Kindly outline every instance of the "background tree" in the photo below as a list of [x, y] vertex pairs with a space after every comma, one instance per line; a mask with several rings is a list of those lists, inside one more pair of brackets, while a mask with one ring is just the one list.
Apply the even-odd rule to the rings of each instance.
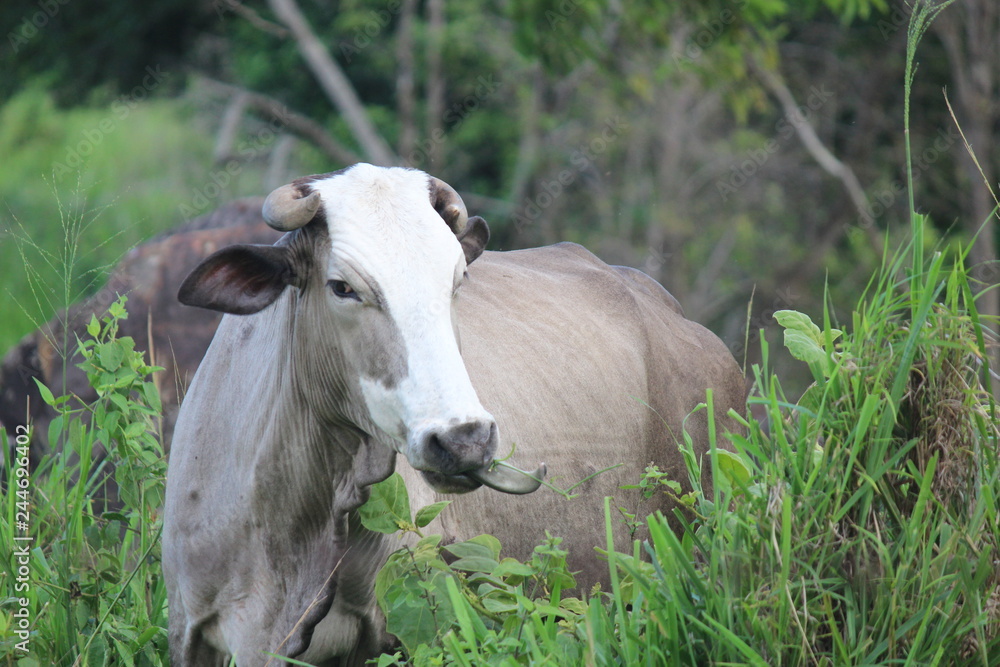
[[[159, 0], [131, 12], [100, 0], [84, 8], [77, 3], [2, 7], [0, 24], [9, 29], [0, 62], [9, 74], [0, 84], [6, 96], [40, 88], [68, 114], [81, 105], [105, 109], [142, 88], [149, 67], [161, 67], [173, 76], [147, 95], [177, 112], [197, 162], [180, 169], [194, 183], [179, 185], [175, 206], [150, 208], [143, 228], [160, 229], [240, 193], [261, 193], [305, 170], [331, 170], [360, 159], [423, 168], [457, 186], [472, 209], [490, 219], [496, 249], [565, 240], [581, 241], [608, 261], [638, 266], [666, 284], [693, 317], [718, 331], [741, 358], [751, 294], [750, 331], [771, 326], [775, 309], [815, 310], [826, 285], [836, 305], [853, 301], [881, 251], [883, 230], [904, 219], [901, 76], [908, 6], [880, 0], [721, 0], [668, 3], [612, 3], [605, 0], [524, 0], [447, 3], [442, 0], [251, 0]], [[961, 0], [945, 12], [922, 47], [913, 104], [920, 202], [925, 202], [934, 234], [968, 240], [992, 209], [992, 200], [953, 127], [940, 90], [950, 83], [956, 112], [991, 184], [999, 168], [988, 147], [997, 130], [997, 11], [988, 0]], [[36, 181], [52, 173], [46, 164], [32, 172], [15, 171], [0, 186], [7, 221], [26, 218], [24, 179]], [[994, 231], [986, 228], [973, 255], [985, 287], [996, 282]], [[109, 204], [130, 187], [122, 173], [85, 187], [92, 203]], [[21, 155], [42, 129], [29, 123], [7, 133], [8, 155]], [[70, 137], [54, 138], [56, 155], [73, 145]], [[234, 170], [212, 199], [203, 191]], [[147, 114], [148, 101], [138, 99], [132, 118]], [[151, 138], [138, 136], [135, 150], [149, 150]]]

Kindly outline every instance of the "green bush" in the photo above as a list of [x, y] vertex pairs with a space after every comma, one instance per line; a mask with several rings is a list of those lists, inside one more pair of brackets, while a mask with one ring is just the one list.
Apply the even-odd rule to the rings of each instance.
[[159, 539], [166, 463], [157, 433], [160, 410], [159, 394], [148, 376], [158, 369], [147, 365], [129, 337], [117, 338], [118, 322], [126, 316], [122, 297], [102, 320], [92, 319], [87, 332], [92, 337], [78, 343], [83, 368], [100, 397], [92, 405], [83, 405], [73, 396], [56, 396], [39, 384], [45, 400], [59, 412], [50, 427], [49, 442], [56, 445], [33, 472], [27, 468], [28, 430], [14, 434], [14, 457], [4, 456], [7, 488], [0, 517], [0, 557], [5, 588], [13, 594], [1, 602], [5, 612], [0, 618], [0, 654], [4, 665], [168, 665], [166, 630], [167, 612], [166, 591], [161, 572]]

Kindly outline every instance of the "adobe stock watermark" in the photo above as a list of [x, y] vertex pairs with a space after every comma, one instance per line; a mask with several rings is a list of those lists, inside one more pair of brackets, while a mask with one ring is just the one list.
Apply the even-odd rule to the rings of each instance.
[[281, 107], [269, 123], [237, 145], [235, 151], [236, 157], [230, 158], [224, 165], [211, 171], [203, 185], [193, 190], [190, 199], [178, 205], [178, 211], [187, 222], [208, 210], [227, 188], [245, 169], [246, 165], [265, 153], [281, 134], [283, 128], [287, 126], [290, 112], [286, 107]]
[[561, 24], [567, 22], [570, 17], [578, 10], [583, 3], [583, 0], [561, 0], [554, 8], [545, 10], [544, 16], [548, 24], [550, 30]]
[[776, 135], [767, 141], [764, 146], [746, 151], [744, 158], [730, 167], [730, 175], [716, 181], [716, 190], [724, 202], [751, 180], [773, 155], [777, 153], [788, 139], [795, 134], [797, 128], [809, 122], [809, 115], [822, 107], [834, 96], [833, 92], [826, 89], [824, 84], [812, 86], [804, 104], [783, 115], [775, 125]]
[[789, 286], [777, 290], [770, 304], [751, 318], [748, 323], [747, 336], [729, 345], [730, 350], [735, 358], [740, 359], [750, 346], [758, 343], [761, 335], [761, 330], [765, 330], [775, 322], [774, 315], [778, 311], [792, 308], [797, 298]]
[[[844, 229], [849, 234], [859, 234], [867, 230], [895, 204], [899, 198], [905, 195], [907, 190], [906, 179], [900, 177], [883, 186], [868, 196], [869, 203], [864, 215], [859, 215], [856, 224], [844, 223]], [[953, 145], [960, 139], [960, 134], [952, 124], [939, 130], [933, 142], [921, 152], [913, 157], [913, 180], [915, 184], [943, 155], [948, 153]]]
[[666, 250], [664, 243], [660, 243], [657, 247], [649, 246], [645, 257], [641, 265], [641, 270], [645, 273], [655, 278], [659, 276], [661, 271], [667, 264], [674, 255], [674, 253]]
[[12, 51], [15, 55], [41, 32], [59, 12], [62, 6], [66, 5], [71, 0], [40, 0], [34, 5], [39, 9], [24, 16], [22, 20], [14, 30], [8, 33], [8, 41]]
[[526, 227], [535, 223], [544, 211], [560, 198], [564, 191], [578, 179], [581, 174], [590, 169], [600, 156], [606, 152], [629, 127], [628, 122], [619, 115], [604, 122], [602, 129], [593, 139], [576, 147], [570, 154], [570, 167], [562, 170], [551, 180], [541, 182], [541, 192], [529, 199], [527, 203], [514, 212], [513, 219], [517, 232], [522, 232]]
[[971, 267], [969, 274], [973, 282], [973, 290], [977, 293], [1000, 282], [1000, 261], [994, 260], [979, 263]]
[[679, 50], [674, 49], [672, 55], [675, 65], [689, 64], [699, 59], [722, 35], [728, 26], [735, 22], [743, 8], [748, 4], [749, 0], [733, 0], [728, 7], [719, 12], [717, 16], [703, 21], [696, 26], [696, 30], [685, 40], [683, 48]]
[[402, 0], [389, 0], [383, 8], [369, 10], [368, 17], [365, 22], [354, 29], [354, 33], [351, 40], [341, 40], [339, 44], [339, 51], [346, 64], [350, 64], [356, 56], [371, 45], [373, 41], [392, 21], [394, 17], [400, 13], [403, 4]]
[[124, 94], [115, 99], [110, 106], [110, 114], [101, 119], [96, 126], [83, 131], [80, 141], [67, 147], [64, 159], [54, 163], [52, 169], [54, 178], [59, 182], [67, 174], [76, 172], [107, 136], [113, 134], [143, 100], [164, 81], [171, 77], [170, 73], [162, 71], [160, 65], [145, 67], [145, 75], [140, 84], [134, 87], [128, 94]]
[[[442, 119], [450, 132], [454, 132], [491, 97], [495, 95], [503, 86], [503, 82], [496, 79], [493, 74], [478, 76], [476, 83], [476, 87], [474, 91], [460, 100], [453, 103], [443, 112]], [[439, 127], [432, 131], [430, 135], [417, 143], [413, 149], [404, 159], [404, 165], [414, 167], [424, 163], [434, 151], [435, 146], [439, 145], [445, 141], [447, 133], [444, 129]]]
[[892, 35], [908, 25], [912, 10], [908, 5], [902, 2], [898, 2], [892, 8], [887, 16], [878, 20], [876, 25], [884, 41], [887, 41]]
[[14, 605], [10, 626], [18, 641], [14, 645], [14, 650], [23, 657], [29, 653], [30, 645], [31, 612], [29, 594], [31, 590], [31, 544], [33, 539], [29, 532], [31, 526], [30, 477], [29, 461], [30, 433], [28, 426], [18, 425], [15, 429], [12, 468], [12, 478], [9, 482], [7, 493], [15, 496], [14, 505], [15, 509], [14, 524], [17, 533], [13, 536], [12, 555], [12, 567], [14, 571], [14, 595], [11, 599]]

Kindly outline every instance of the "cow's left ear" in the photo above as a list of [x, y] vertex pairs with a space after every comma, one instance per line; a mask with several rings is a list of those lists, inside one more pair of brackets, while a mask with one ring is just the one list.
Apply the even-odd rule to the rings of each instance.
[[290, 259], [291, 251], [284, 246], [250, 245], [233, 245], [215, 252], [198, 265], [184, 281], [179, 289], [178, 298], [182, 304], [210, 309], [226, 313], [243, 315], [257, 313], [275, 301], [287, 285], [292, 284], [296, 278]]
[[490, 234], [488, 226], [485, 220], [477, 215], [469, 218], [463, 231], [458, 237], [466, 257], [467, 264], [470, 264], [482, 254], [489, 240]]

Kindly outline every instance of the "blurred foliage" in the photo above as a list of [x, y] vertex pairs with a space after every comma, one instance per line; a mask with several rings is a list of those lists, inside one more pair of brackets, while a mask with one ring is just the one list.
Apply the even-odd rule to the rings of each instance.
[[[738, 357], [757, 346], [746, 340], [748, 300], [751, 339], [759, 327], [774, 328], [772, 311], [818, 304], [827, 285], [835, 312], [851, 302], [881, 255], [879, 237], [905, 218], [902, 184], [902, 71], [907, 11], [884, 0], [685, 0], [675, 3], [613, 3], [606, 0], [523, 0], [444, 3], [438, 35], [431, 0], [300, 0], [312, 28], [346, 75], [378, 130], [405, 165], [423, 169], [458, 187], [472, 210], [490, 221], [494, 250], [569, 240], [583, 243], [609, 262], [636, 266], [667, 285], [692, 317], [719, 333]], [[0, 8], [7, 35], [0, 95], [17, 93], [0, 110], [2, 224], [52, 217], [53, 201], [81, 196], [114, 228], [130, 230], [113, 244], [119, 254], [147, 233], [184, 221], [175, 203], [194, 200], [220, 166], [211, 163], [239, 88], [261, 93], [316, 121], [335, 141], [364, 156], [345, 119], [324, 94], [288, 32], [277, 23], [267, 0], [158, 0], [140, 9], [54, 1]], [[956, 166], [965, 158], [940, 94], [950, 77], [948, 53], [932, 34], [921, 47], [921, 71], [913, 92], [915, 145], [919, 196], [939, 234], [947, 234], [967, 208], [969, 182]], [[748, 67], [748, 57], [780, 73], [818, 139], [855, 172], [870, 201], [875, 227], [868, 227], [839, 182], [816, 163], [795, 132], [796, 119], [787, 117]], [[253, 158], [209, 203], [267, 191], [277, 179], [345, 167], [297, 141], [290, 158], [282, 157], [274, 137], [253, 149]], [[117, 123], [77, 176], [53, 182], [51, 168], [107, 116]], [[239, 117], [238, 134], [251, 137], [272, 119], [250, 108]], [[23, 317], [0, 344], [28, 330]], [[114, 115], [125, 104], [135, 106], [121, 121]]]
[[[185, 100], [136, 100], [121, 96], [107, 105], [58, 109], [51, 93], [38, 84], [28, 86], [0, 108], [0, 154], [4, 155], [0, 185], [0, 265], [3, 277], [0, 301], [0, 349], [4, 350], [53, 314], [50, 306], [61, 307], [62, 284], [68, 282], [71, 301], [98, 290], [111, 267], [131, 246], [184, 221], [183, 205], [196, 214], [207, 213], [225, 200], [197, 195], [212, 194], [212, 175], [220, 170], [212, 164], [212, 137]], [[228, 198], [261, 193], [265, 161], [260, 157], [241, 165], [241, 172], [231, 177], [224, 196]], [[80, 253], [69, 277], [61, 275], [67, 268], [51, 255], [64, 246], [67, 223], [79, 231]], [[26, 269], [19, 269], [26, 261], [37, 275], [39, 289], [49, 289], [61, 296], [33, 296]], [[315, 162], [295, 166], [306, 171], [317, 166]]]
[[[68, 0], [37, 0], [33, 2], [7, 2], [0, 5], [0, 26], [4, 26], [4, 43], [0, 53], [0, 69], [5, 73], [0, 82], [0, 99], [7, 98], [42, 74], [47, 78], [59, 104], [69, 106], [90, 100], [106, 101], [116, 93], [123, 93], [142, 85], [148, 64], [174, 70], [185, 60], [194, 40], [207, 26], [213, 17], [207, 2], [186, 0], [160, 0], [140, 6], [106, 0], [75, 2]], [[182, 83], [179, 77], [171, 84], [176, 87]]]

